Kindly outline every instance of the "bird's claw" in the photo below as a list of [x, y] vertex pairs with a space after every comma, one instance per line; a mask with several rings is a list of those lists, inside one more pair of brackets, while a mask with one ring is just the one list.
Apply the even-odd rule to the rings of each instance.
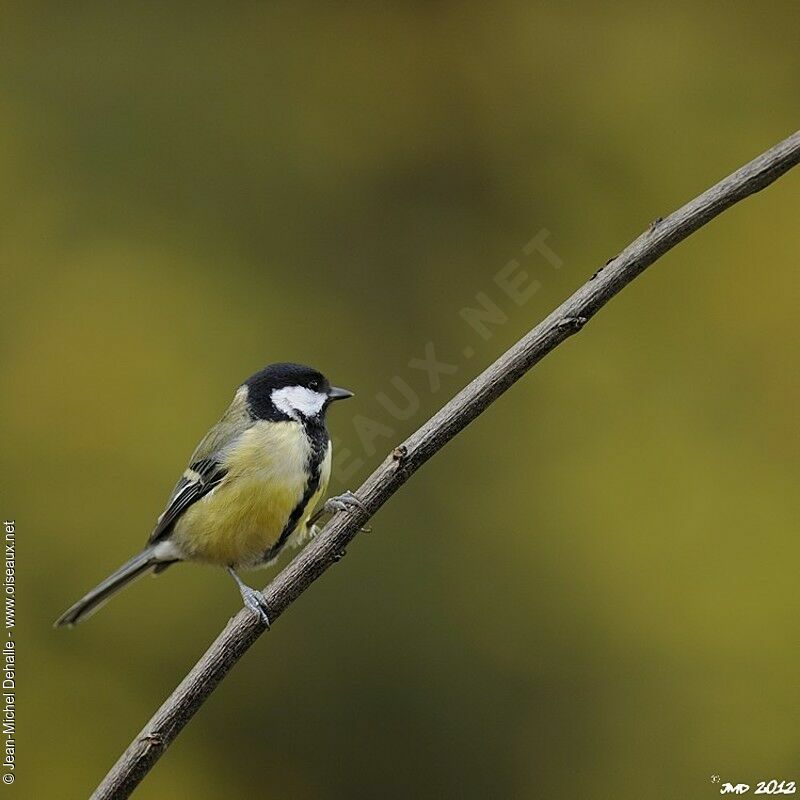
[[258, 616], [267, 629], [271, 628], [266, 601], [262, 593], [250, 587], [242, 585], [240, 588], [244, 606], [250, 610]]
[[[313, 531], [316, 527], [315, 523], [325, 514], [334, 514], [339, 512], [358, 511], [368, 514], [368, 512], [362, 501], [352, 491], [347, 491], [342, 494], [327, 499], [320, 509], [311, 517], [308, 524], [312, 527]], [[360, 531], [368, 532], [372, 529], [365, 527], [360, 528]]]
[[342, 511], [351, 511], [355, 509], [368, 513], [361, 500], [352, 491], [347, 491], [340, 495], [332, 497], [326, 500], [324, 506], [325, 511], [332, 514]]
[[266, 599], [262, 593], [250, 587], [241, 579], [232, 565], [228, 565], [227, 570], [238, 586], [245, 607], [253, 612], [267, 629], [271, 628]]

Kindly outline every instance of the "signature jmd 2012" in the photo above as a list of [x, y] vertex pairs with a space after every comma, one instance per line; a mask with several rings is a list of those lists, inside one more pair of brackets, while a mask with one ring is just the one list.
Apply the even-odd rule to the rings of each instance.
[[[795, 781], [778, 781], [774, 779], [769, 781], [759, 781], [756, 786], [753, 794], [766, 794], [770, 795], [783, 794], [796, 794], [796, 785]], [[731, 794], [740, 795], [749, 792], [751, 788], [750, 784], [742, 783], [735, 784], [729, 783], [723, 783], [720, 788], [720, 794]]]

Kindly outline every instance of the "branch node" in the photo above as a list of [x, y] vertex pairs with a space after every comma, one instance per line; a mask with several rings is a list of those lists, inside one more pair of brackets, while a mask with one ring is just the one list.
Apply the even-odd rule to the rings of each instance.
[[408, 456], [408, 448], [404, 445], [400, 445], [393, 449], [391, 456], [393, 460], [397, 463], [397, 468], [402, 467]]
[[149, 732], [145, 734], [140, 738], [150, 747], [160, 747], [164, 745], [164, 739], [162, 735], [157, 733]]
[[663, 217], [659, 216], [653, 220], [650, 224], [648, 228], [648, 232], [653, 233], [662, 221], [663, 223]]
[[578, 331], [581, 330], [588, 320], [586, 317], [580, 316], [574, 317], [566, 317], [560, 320], [557, 325], [558, 328], [568, 328], [574, 331]]

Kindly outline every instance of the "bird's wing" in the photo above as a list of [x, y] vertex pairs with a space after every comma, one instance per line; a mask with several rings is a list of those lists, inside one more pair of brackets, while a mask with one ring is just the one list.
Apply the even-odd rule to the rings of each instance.
[[192, 455], [189, 466], [176, 485], [149, 539], [149, 543], [156, 543], [168, 537], [178, 519], [190, 506], [212, 491], [225, 478], [227, 471], [224, 464], [227, 451], [253, 423], [247, 407], [246, 389], [240, 389], [236, 394], [233, 401], [219, 422], [211, 428]]
[[155, 528], [148, 541], [153, 544], [166, 538], [170, 533], [175, 523], [187, 508], [214, 489], [224, 478], [228, 471], [217, 460], [209, 458], [191, 464], [177, 484], [169, 500], [166, 508], [159, 518]]

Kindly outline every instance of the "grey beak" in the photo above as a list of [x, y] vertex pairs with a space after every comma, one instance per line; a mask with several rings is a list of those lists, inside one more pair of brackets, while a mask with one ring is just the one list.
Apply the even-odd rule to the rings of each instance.
[[328, 393], [329, 402], [330, 401], [340, 400], [349, 398], [353, 396], [353, 392], [343, 388], [335, 387], [331, 387]]

